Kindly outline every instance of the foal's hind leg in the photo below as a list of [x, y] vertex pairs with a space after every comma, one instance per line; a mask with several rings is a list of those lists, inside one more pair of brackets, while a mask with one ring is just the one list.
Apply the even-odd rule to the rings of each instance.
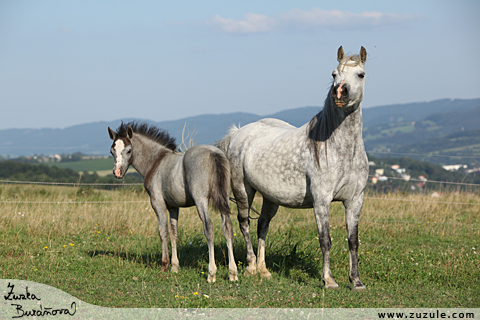
[[230, 281], [238, 281], [238, 273], [233, 252], [233, 228], [232, 223], [230, 217], [230, 213], [224, 214], [222, 212], [222, 230], [224, 234], [226, 241], [228, 252], [229, 263]]
[[195, 201], [200, 219], [202, 220], [204, 233], [206, 238], [209, 252], [209, 262], [207, 282], [212, 283], [216, 282], [216, 274], [217, 268], [215, 264], [214, 251], [214, 228], [209, 216], [208, 209], [208, 197], [199, 201]]
[[272, 274], [267, 270], [265, 260], [265, 243], [271, 219], [274, 217], [278, 209], [279, 205], [275, 204], [264, 198], [260, 217], [258, 221], [257, 231], [258, 235], [258, 259], [257, 270], [260, 271], [261, 277], [264, 278], [270, 279]]
[[172, 249], [172, 253], [171, 264], [172, 264], [171, 269], [172, 272], [178, 273], [179, 269], [179, 262], [177, 254], [177, 250], [178, 230], [178, 222], [179, 208], [169, 208], [168, 210], [170, 214], [170, 240]]
[[363, 205], [363, 193], [359, 197], [354, 200], [344, 202], [346, 217], [346, 224], [348, 235], [349, 255], [350, 269], [349, 278], [352, 285], [352, 290], [357, 291], [366, 289], [360, 279], [358, 265], [358, 225], [361, 209]]
[[244, 237], [245, 242], [247, 251], [247, 266], [244, 274], [248, 276], [256, 274], [256, 258], [251, 241], [249, 229], [250, 224], [249, 217], [249, 211], [253, 201], [254, 197], [256, 191], [248, 186], [244, 186], [243, 183], [236, 185], [234, 180], [232, 178], [232, 190], [234, 194], [235, 199], [237, 203], [238, 213], [237, 219], [238, 219], [240, 228]]
[[164, 199], [158, 200], [151, 193], [151, 204], [157, 216], [159, 227], [159, 233], [162, 245], [162, 264], [161, 271], [166, 271], [170, 263], [169, 255], [168, 250], [168, 224], [167, 209], [163, 200]]

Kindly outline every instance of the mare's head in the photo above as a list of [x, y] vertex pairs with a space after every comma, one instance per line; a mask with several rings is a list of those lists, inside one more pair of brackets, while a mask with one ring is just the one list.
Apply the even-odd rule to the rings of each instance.
[[365, 74], [364, 64], [365, 64], [367, 53], [364, 47], [362, 45], [359, 55], [345, 55], [343, 48], [340, 46], [337, 53], [337, 59], [339, 63], [336, 69], [332, 72], [333, 80], [332, 88], [329, 95], [335, 105], [339, 108], [351, 107], [352, 106], [357, 105], [361, 102], [363, 98]]
[[115, 132], [109, 127], [108, 128], [109, 135], [113, 142], [110, 152], [114, 158], [115, 162], [113, 172], [116, 178], [119, 179], [123, 178], [132, 162], [132, 145], [131, 140], [133, 136], [133, 130], [131, 126], [127, 126], [125, 134], [119, 134]]

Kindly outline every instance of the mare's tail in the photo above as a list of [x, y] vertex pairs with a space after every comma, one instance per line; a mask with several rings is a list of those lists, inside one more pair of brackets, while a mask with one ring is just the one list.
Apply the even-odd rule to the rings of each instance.
[[230, 166], [228, 160], [224, 154], [220, 152], [216, 152], [210, 154], [213, 170], [210, 182], [209, 199], [212, 205], [216, 210], [220, 211], [222, 215], [232, 214], [231, 213], [229, 205], [230, 185]]
[[241, 128], [234, 125], [232, 126], [231, 126], [228, 133], [224, 138], [220, 140], [215, 142], [215, 146], [224, 152], [227, 156], [228, 158], [228, 149], [232, 136]]

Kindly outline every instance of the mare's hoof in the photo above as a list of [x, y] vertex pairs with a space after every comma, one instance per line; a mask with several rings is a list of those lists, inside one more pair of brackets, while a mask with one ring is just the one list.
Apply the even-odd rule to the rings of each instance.
[[238, 281], [238, 277], [237, 274], [230, 274], [229, 280], [233, 282], [236, 281]]
[[366, 287], [362, 284], [358, 285], [352, 287], [352, 291], [355, 291], [360, 292], [366, 289]]
[[261, 271], [261, 277], [264, 279], [270, 280], [272, 277], [271, 273], [267, 270], [265, 269]]
[[209, 275], [207, 279], [207, 282], [210, 283], [215, 283], [216, 281], [216, 277], [214, 274], [213, 276]]
[[339, 287], [339, 285], [332, 279], [331, 279], [327, 281], [324, 280], [325, 284], [325, 289], [338, 289]]
[[251, 276], [256, 274], [257, 272], [256, 267], [254, 266], [252, 267], [248, 266], [245, 270], [244, 275], [247, 276]]

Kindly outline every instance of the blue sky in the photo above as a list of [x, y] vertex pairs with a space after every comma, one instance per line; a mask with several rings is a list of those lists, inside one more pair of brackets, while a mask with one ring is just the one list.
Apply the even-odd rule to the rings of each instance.
[[287, 109], [308, 106], [321, 106], [331, 81], [331, 72], [336, 66], [336, 51], [341, 44], [346, 52], [358, 53], [362, 44], [368, 52], [366, 90], [363, 104], [365, 108], [391, 104], [426, 101], [444, 98], [480, 98], [480, 65], [477, 56], [480, 51], [480, 1], [289, 1], [72, 1], [68, 0], [32, 1], [2, 0], [0, 4], [0, 129], [17, 128], [61, 128], [84, 123], [133, 117], [158, 121], [170, 120], [208, 113], [250, 112], [264, 115]]

